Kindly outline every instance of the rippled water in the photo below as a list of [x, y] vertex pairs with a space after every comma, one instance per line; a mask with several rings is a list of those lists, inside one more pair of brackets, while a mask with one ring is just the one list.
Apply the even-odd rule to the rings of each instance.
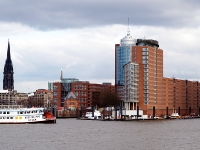
[[196, 150], [200, 149], [199, 137], [200, 133], [200, 119], [167, 120], [145, 121], [100, 121], [88, 120], [66, 119], [57, 119], [57, 124], [14, 124], [0, 125], [0, 149], [17, 150], [27, 149], [28, 150], [36, 150], [34, 149], [43, 150], [66, 150], [86, 150], [90, 149], [101, 150], [131, 150], [135, 149], [142, 150]]

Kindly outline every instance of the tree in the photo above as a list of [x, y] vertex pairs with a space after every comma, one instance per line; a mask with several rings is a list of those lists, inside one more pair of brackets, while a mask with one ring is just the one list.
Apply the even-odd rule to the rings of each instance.
[[97, 106], [100, 107], [101, 105], [100, 100], [99, 102], [99, 98], [101, 93], [100, 91], [96, 91], [92, 92], [92, 104], [93, 106]]
[[113, 107], [119, 106], [120, 102], [120, 100], [116, 92], [114, 91], [109, 90], [111, 89], [104, 89], [103, 91], [99, 92], [94, 92], [92, 96], [93, 98], [93, 106], [97, 105], [98, 107], [102, 107], [115, 106]]

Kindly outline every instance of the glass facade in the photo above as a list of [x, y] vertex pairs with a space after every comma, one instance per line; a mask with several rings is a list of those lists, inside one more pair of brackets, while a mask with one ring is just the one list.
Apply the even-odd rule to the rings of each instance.
[[116, 85], [124, 85], [124, 75], [123, 66], [129, 62], [133, 61], [132, 60], [132, 56], [131, 45], [126, 45], [128, 46], [120, 46], [116, 47]]
[[117, 46], [116, 49], [116, 55], [115, 57], [116, 61], [115, 68], [116, 66], [115, 75], [115, 84], [118, 85], [124, 85], [124, 71], [123, 69], [124, 65], [130, 62], [132, 62], [132, 46], [136, 45], [136, 39], [133, 39], [131, 35], [130, 36], [130, 32], [128, 29], [127, 35], [123, 38], [122, 38], [120, 42], [120, 46]]

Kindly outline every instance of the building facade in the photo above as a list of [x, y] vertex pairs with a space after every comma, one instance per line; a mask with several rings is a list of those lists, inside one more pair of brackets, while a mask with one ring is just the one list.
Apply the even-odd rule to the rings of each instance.
[[14, 90], [14, 78], [13, 74], [14, 74], [13, 70], [13, 66], [11, 58], [10, 49], [10, 43], [8, 42], [7, 57], [5, 63], [4, 70], [3, 75], [4, 73], [3, 82], [3, 90], [7, 90], [11, 91]]
[[115, 82], [116, 88], [118, 95], [122, 101], [123, 99], [124, 101], [124, 89], [123, 91], [124, 85], [124, 75], [123, 66], [129, 62], [133, 61], [132, 60], [132, 46], [135, 46], [136, 44], [136, 39], [133, 39], [131, 35], [130, 36], [130, 31], [128, 30], [127, 34], [122, 40], [121, 38], [120, 44], [116, 44], [115, 47]]
[[22, 102], [24, 105], [24, 101], [26, 104], [28, 99], [28, 94], [26, 93], [17, 93], [17, 91], [15, 90], [11, 91], [7, 90], [0, 90], [0, 104], [5, 105], [22, 105]]
[[153, 116], [163, 116], [172, 114], [174, 112], [178, 112], [180, 116], [192, 113], [200, 114], [200, 103], [199, 82], [193, 81], [174, 79], [176, 78], [167, 78], [163, 77], [163, 50], [159, 48], [159, 44], [158, 41], [150, 39], [137, 39], [136, 44], [129, 44], [130, 51], [121, 48], [123, 45], [121, 39], [121, 43], [115, 45], [115, 81], [116, 87], [118, 94], [124, 102], [125, 106], [127, 110], [135, 110], [136, 106], [139, 106], [139, 110], [143, 110], [143, 114], [147, 115], [148, 117]]
[[28, 106], [31, 107], [47, 107], [54, 106], [53, 97], [53, 92], [49, 90], [45, 89], [39, 89], [35, 91], [33, 95], [29, 96], [28, 101]]
[[124, 66], [124, 96], [124, 100], [125, 108], [127, 108], [127, 110], [136, 110], [139, 100], [139, 84], [138, 80], [139, 76], [139, 64], [130, 62], [125, 65]]
[[[110, 91], [115, 91], [115, 86], [110, 83], [106, 83], [100, 84], [89, 83], [88, 81], [77, 81], [79, 80], [72, 82], [69, 84], [67, 85], [69, 86], [67, 92], [68, 93], [72, 92], [73, 93], [76, 95], [76, 98], [78, 102], [78, 107], [84, 109], [85, 109], [92, 106], [93, 96], [94, 92], [100, 92], [106, 88], [112, 90]], [[53, 98], [54, 102], [57, 107], [64, 107], [64, 105], [62, 105], [63, 87], [63, 83], [61, 82], [53, 82]], [[66, 99], [67, 95], [64, 97], [64, 101]]]

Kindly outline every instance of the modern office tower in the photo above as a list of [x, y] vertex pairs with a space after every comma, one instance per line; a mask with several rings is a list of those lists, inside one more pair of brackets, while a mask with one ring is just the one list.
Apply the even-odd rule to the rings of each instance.
[[13, 70], [13, 66], [10, 53], [10, 43], [8, 42], [7, 56], [4, 68], [4, 73], [3, 71], [4, 76], [3, 81], [3, 90], [7, 90], [10, 91], [14, 90], [14, 78], [13, 74], [14, 74]]
[[[159, 47], [158, 41], [149, 39], [140, 39], [134, 40], [130, 35], [129, 30], [126, 37], [122, 39], [120, 45], [118, 44], [115, 45], [115, 83], [118, 95], [120, 96], [121, 100], [125, 102], [126, 109], [135, 109], [137, 105], [143, 110], [146, 115], [148, 109], [153, 109], [153, 106], [159, 103], [159, 98], [162, 98], [161, 92], [157, 92], [158, 88], [158, 84], [160, 85], [162, 81], [163, 75], [163, 51]], [[131, 103], [135, 101], [137, 103]]]
[[138, 84], [139, 74], [139, 64], [130, 62], [125, 65], [124, 66], [124, 96], [124, 103], [126, 110], [136, 110], [139, 100], [139, 88]]
[[123, 88], [124, 82], [124, 75], [123, 66], [129, 62], [133, 61], [132, 60], [132, 46], [135, 46], [136, 44], [136, 39], [133, 39], [131, 35], [130, 37], [130, 31], [128, 30], [127, 34], [122, 40], [121, 38], [120, 44], [115, 44], [115, 83], [117, 91], [118, 94], [122, 101], [124, 98]]

